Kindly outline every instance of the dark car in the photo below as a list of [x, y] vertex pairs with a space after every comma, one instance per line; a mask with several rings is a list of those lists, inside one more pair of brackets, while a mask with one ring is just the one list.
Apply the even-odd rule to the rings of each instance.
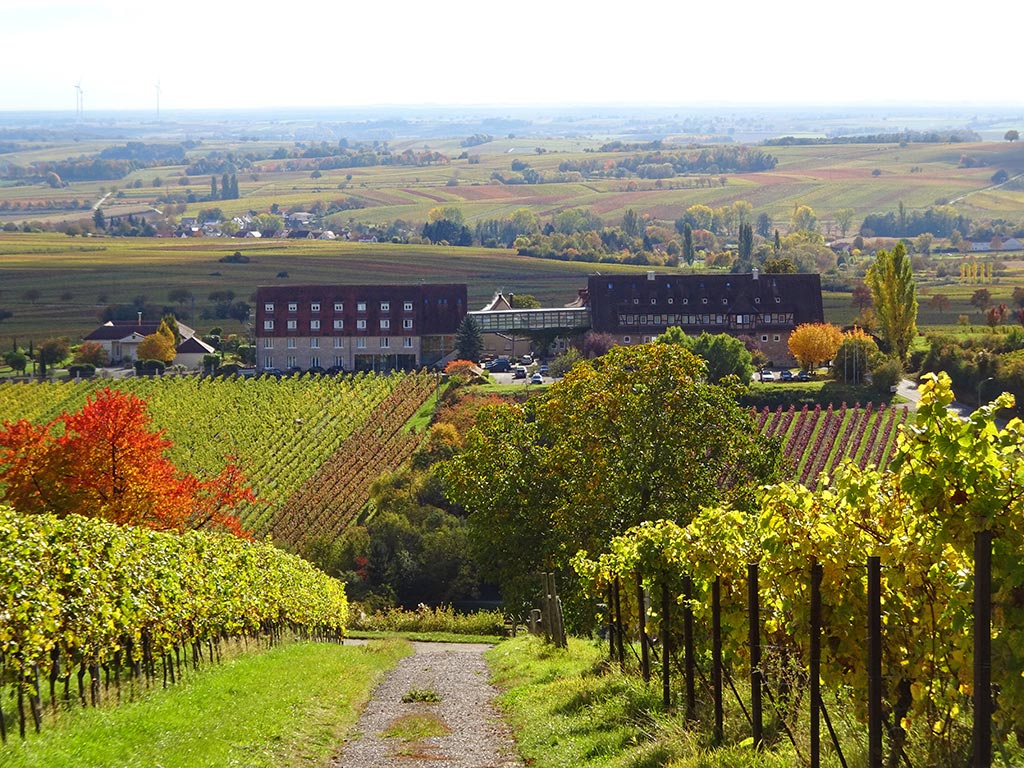
[[257, 377], [266, 376], [281, 377], [285, 373], [278, 368], [266, 368], [259, 371], [256, 375]]
[[781, 381], [792, 381], [794, 378], [792, 371], [788, 369], [783, 369], [781, 372]]
[[523, 379], [527, 378], [527, 370], [524, 366], [516, 366], [513, 370], [513, 379]]
[[307, 373], [314, 375], [321, 375], [326, 374], [326, 370], [322, 367], [318, 366], [313, 366], [307, 369]]
[[485, 369], [491, 372], [496, 373], [508, 372], [512, 370], [512, 366], [510, 361], [506, 359], [499, 359], [493, 361], [485, 366]]
[[290, 376], [297, 376], [303, 374], [303, 369], [297, 366], [293, 366], [288, 368], [285, 375]]
[[802, 370], [796, 375], [796, 380], [802, 382], [807, 382], [812, 380], [812, 376], [808, 371]]
[[327, 368], [325, 372], [328, 375], [332, 376], [341, 374], [345, 373], [345, 368], [342, 366], [332, 366]]

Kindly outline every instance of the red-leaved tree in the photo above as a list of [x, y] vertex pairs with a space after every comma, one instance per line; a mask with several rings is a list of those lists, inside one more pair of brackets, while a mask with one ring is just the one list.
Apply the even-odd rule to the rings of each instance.
[[0, 484], [4, 501], [23, 513], [50, 512], [62, 517], [71, 514], [105, 519], [119, 524], [142, 525], [162, 530], [215, 529], [246, 535], [233, 511], [240, 503], [256, 499], [244, 476], [232, 460], [219, 475], [204, 480], [178, 470], [165, 454], [172, 444], [163, 431], [154, 427], [143, 399], [108, 388], [93, 394], [79, 412], [63, 414], [47, 424], [37, 426], [26, 420], [5, 424], [0, 432]]

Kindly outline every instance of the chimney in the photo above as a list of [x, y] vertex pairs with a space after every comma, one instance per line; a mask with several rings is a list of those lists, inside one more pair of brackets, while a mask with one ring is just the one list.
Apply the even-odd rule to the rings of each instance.
[[138, 319], [138, 323], [141, 327], [142, 321], [142, 315], [144, 314], [140, 310], [137, 314]]
[[650, 281], [655, 281], [656, 277], [656, 272], [652, 270], [651, 270], [647, 272], [647, 280]]
[[759, 272], [757, 268], [758, 267], [753, 267], [752, 270], [752, 278], [754, 281], [758, 281], [759, 277]]

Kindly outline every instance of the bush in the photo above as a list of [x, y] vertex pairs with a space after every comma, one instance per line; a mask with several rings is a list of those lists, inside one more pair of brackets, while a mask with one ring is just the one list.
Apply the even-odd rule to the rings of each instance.
[[68, 372], [69, 378], [75, 379], [78, 378], [90, 378], [94, 376], [97, 368], [91, 364], [76, 364], [68, 367]]
[[358, 603], [350, 613], [351, 621], [350, 626], [352, 630], [391, 632], [444, 632], [469, 635], [488, 635], [505, 636], [505, 616], [499, 611], [483, 611], [465, 614], [458, 613], [450, 606], [440, 606], [433, 608], [422, 604], [414, 611], [408, 611], [397, 608], [387, 609], [381, 612], [365, 613]]
[[892, 387], [897, 386], [903, 377], [903, 370], [902, 366], [898, 360], [890, 358], [885, 360], [876, 366], [872, 371], [872, 385], [874, 390], [879, 393], [887, 396], [891, 391]]

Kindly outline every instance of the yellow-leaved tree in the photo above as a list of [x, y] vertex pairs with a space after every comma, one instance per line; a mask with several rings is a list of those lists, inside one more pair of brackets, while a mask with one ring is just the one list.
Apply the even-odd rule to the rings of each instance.
[[811, 369], [824, 362], [832, 360], [843, 339], [843, 334], [839, 327], [828, 323], [805, 323], [796, 327], [789, 338], [788, 345], [790, 352], [797, 360], [800, 366], [805, 369]]

